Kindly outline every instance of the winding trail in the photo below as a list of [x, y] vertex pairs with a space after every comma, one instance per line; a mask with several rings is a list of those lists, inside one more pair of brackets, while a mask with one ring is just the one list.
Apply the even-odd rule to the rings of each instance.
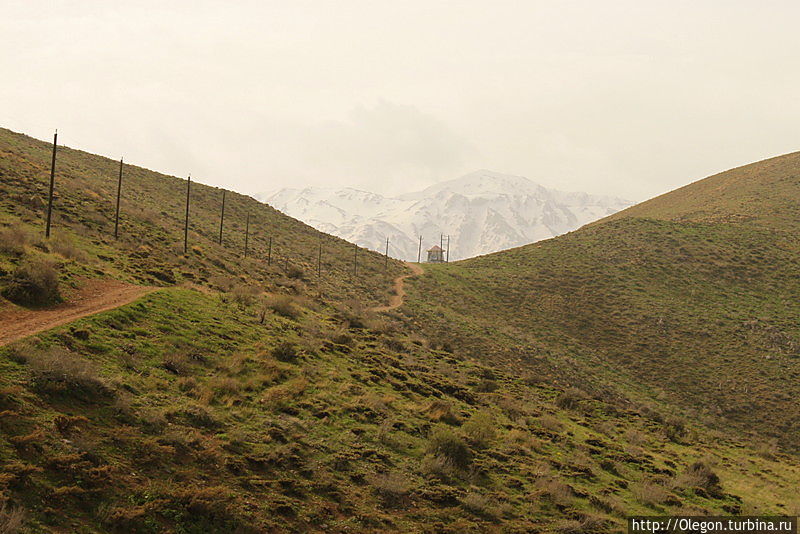
[[409, 278], [419, 276], [424, 274], [424, 270], [419, 263], [404, 262], [406, 266], [410, 268], [412, 273], [399, 276], [393, 280], [393, 286], [394, 294], [390, 296], [388, 305], [375, 307], [371, 308], [370, 311], [378, 313], [389, 311], [398, 308], [404, 304], [406, 293], [404, 289], [405, 280]]
[[83, 317], [110, 310], [127, 304], [150, 292], [155, 291], [156, 287], [138, 286], [112, 280], [90, 280], [67, 302], [46, 309], [32, 310], [9, 304], [0, 308], [0, 347], [4, 345], [49, 329], [69, 323]]

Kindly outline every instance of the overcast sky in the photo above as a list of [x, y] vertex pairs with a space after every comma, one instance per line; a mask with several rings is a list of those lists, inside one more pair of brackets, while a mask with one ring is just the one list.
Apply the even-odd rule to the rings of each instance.
[[409, 191], [482, 168], [526, 176], [544, 185], [642, 200], [719, 171], [800, 148], [800, 1], [476, 1], [394, 0], [166, 2], [0, 0], [0, 125], [47, 140], [57, 126], [62, 143], [165, 172], [250, 193], [304, 185], [351, 186], [389, 194]]

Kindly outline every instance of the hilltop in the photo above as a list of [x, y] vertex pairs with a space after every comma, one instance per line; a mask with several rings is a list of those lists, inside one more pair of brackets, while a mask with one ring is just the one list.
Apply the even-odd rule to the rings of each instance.
[[[221, 189], [194, 185], [190, 249], [184, 254], [182, 239], [185, 180], [127, 165], [121, 238], [111, 235], [117, 161], [59, 146], [55, 234], [49, 241], [41, 236], [50, 151], [47, 143], [0, 129], [0, 294], [2, 331], [14, 331], [20, 316], [54, 316], [95, 287], [129, 291], [128, 304], [98, 307], [89, 314], [0, 347], [0, 532], [612, 532], [624, 530], [626, 515], [794, 513], [799, 466], [790, 442], [781, 450], [755, 416], [772, 414], [777, 428], [792, 424], [790, 400], [774, 396], [768, 410], [748, 406], [745, 414], [692, 415], [703, 394], [695, 387], [713, 371], [729, 379], [744, 365], [754, 378], [748, 397], [759, 403], [782, 386], [792, 393], [795, 303], [764, 297], [769, 287], [791, 294], [796, 241], [770, 229], [631, 218], [612, 220], [539, 244], [445, 266], [426, 265], [424, 274], [360, 249], [358, 272], [351, 271], [355, 247], [228, 190], [225, 242], [216, 244]], [[711, 397], [724, 408], [745, 397], [727, 383], [729, 393]], [[743, 236], [761, 246], [745, 257], [735, 241]], [[242, 233], [248, 212], [252, 230], [246, 259]], [[671, 357], [676, 350], [697, 350], [701, 359]], [[319, 242], [323, 243], [322, 278], [315, 276]], [[742, 429], [746, 422], [763, 431], [758, 441]], [[770, 361], [755, 349], [772, 346]]]

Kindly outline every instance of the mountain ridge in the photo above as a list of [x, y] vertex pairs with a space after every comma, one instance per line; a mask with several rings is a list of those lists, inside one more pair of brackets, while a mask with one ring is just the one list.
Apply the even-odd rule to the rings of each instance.
[[629, 201], [615, 197], [550, 189], [521, 176], [479, 170], [461, 177], [435, 184], [421, 190], [390, 197], [354, 188], [285, 188], [271, 194], [262, 194], [257, 197], [275, 208], [316, 228], [378, 251], [384, 251], [386, 237], [390, 242], [390, 256], [416, 261], [419, 250], [419, 235], [424, 236], [422, 245], [426, 249], [439, 242], [442, 235], [449, 235], [452, 241], [450, 259], [457, 260], [507, 249], [560, 235], [631, 205]]

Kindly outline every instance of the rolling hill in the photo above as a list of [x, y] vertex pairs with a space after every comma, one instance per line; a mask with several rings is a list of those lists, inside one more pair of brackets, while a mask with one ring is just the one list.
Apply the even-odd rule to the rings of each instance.
[[[185, 180], [126, 165], [121, 239], [111, 235], [117, 161], [59, 146], [55, 234], [48, 240], [41, 236], [50, 145], [0, 129], [0, 333], [19, 331], [44, 316], [24, 339], [0, 336], [0, 532], [189, 532], [614, 532], [624, 530], [630, 514], [796, 514], [800, 468], [791, 435], [796, 347], [796, 240], [775, 220], [676, 221], [638, 216], [614, 218], [553, 240], [413, 274], [400, 263], [360, 249], [358, 272], [351, 271], [355, 247], [228, 190], [225, 242], [217, 244], [221, 189], [193, 186], [189, 251], [182, 244]], [[129, 297], [89, 307], [83, 298], [116, 295]], [[251, 232], [246, 258], [242, 233], [249, 212]], [[322, 277], [315, 275], [320, 241], [323, 245]]]
[[445, 269], [435, 268], [416, 287], [418, 298], [412, 300], [424, 322], [444, 314], [449, 325], [458, 324], [473, 348], [532, 363], [565, 383], [582, 383], [584, 387], [634, 391], [645, 402], [665, 401], [697, 419], [724, 429], [734, 427], [759, 439], [774, 439], [796, 451], [800, 445], [800, 409], [794, 401], [800, 393], [800, 331], [797, 320], [800, 309], [800, 240], [796, 237], [800, 218], [800, 154], [789, 154], [722, 173], [620, 212], [579, 230], [552, 240], [458, 263]]

